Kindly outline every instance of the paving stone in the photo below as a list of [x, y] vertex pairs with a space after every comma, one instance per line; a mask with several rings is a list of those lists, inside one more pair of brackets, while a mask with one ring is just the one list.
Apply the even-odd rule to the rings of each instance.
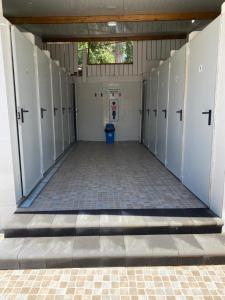
[[34, 215], [35, 214], [13, 214], [9, 222], [5, 225], [4, 229], [19, 228], [17, 229], [23, 228], [21, 229], [27, 228], [28, 223], [30, 222]]
[[75, 235], [76, 233], [76, 223], [77, 215], [71, 214], [73, 215], [68, 214], [64, 215], [60, 215], [56, 214], [51, 225], [51, 228], [56, 236], [62, 235], [66, 236], [67, 235]]
[[29, 229], [37, 229], [50, 228], [52, 223], [55, 216], [54, 214], [35, 214], [31, 220], [28, 224]]
[[77, 235], [98, 235], [100, 231], [100, 215], [81, 214], [79, 214], [77, 215], [76, 224], [76, 231]]
[[75, 239], [74, 247], [73, 252], [73, 265], [81, 267], [82, 266], [90, 266], [94, 265], [96, 266], [101, 265], [100, 241], [100, 236], [76, 236]]
[[32, 219], [34, 215], [32, 214], [13, 214], [9, 222], [5, 225], [4, 229], [4, 233], [6, 237], [10, 237], [13, 236], [14, 229], [16, 228], [18, 235], [22, 237], [26, 236], [28, 232], [28, 228], [27, 228], [29, 223]]
[[50, 268], [54, 267], [55, 268], [59, 268], [72, 267], [73, 265], [73, 258], [75, 241], [75, 237], [56, 237], [48, 240], [49, 245], [48, 246], [48, 250], [45, 257], [46, 262], [46, 266]]
[[18, 256], [19, 253], [25, 242], [26, 241], [22, 238], [18, 239], [10, 238], [12, 239], [4, 239], [0, 241], [0, 269], [19, 269]]
[[183, 234], [179, 234], [177, 235], [173, 235], [172, 238], [179, 253], [182, 263], [195, 265], [193, 264], [200, 264], [203, 262], [204, 252], [200, 245], [193, 235], [189, 234], [181, 235]]
[[20, 252], [19, 253], [18, 258], [20, 266], [21, 269], [44, 268], [46, 268], [46, 265], [45, 258], [49, 249], [49, 238], [43, 237], [40, 237], [36, 238], [26, 238], [26, 239], [22, 248]]
[[216, 263], [214, 264], [221, 263], [225, 263], [225, 243], [224, 245], [223, 240], [220, 236], [221, 235], [214, 234], [196, 234], [194, 236], [200, 245], [204, 252], [204, 257], [205, 263]]
[[124, 236], [100, 236], [100, 249], [102, 260], [102, 264], [105, 265], [115, 265], [113, 266], [125, 265], [125, 258], [126, 256], [125, 251]]
[[150, 248], [149, 241], [149, 236], [145, 236], [141, 235], [137, 236], [130, 236], [126, 235], [128, 236], [124, 236], [125, 247], [126, 251], [126, 257], [127, 265], [131, 266], [146, 265], [146, 266], [150, 264], [151, 257], [152, 255], [152, 248]]
[[174, 241], [170, 235], [151, 235], [153, 236], [149, 236], [149, 244], [152, 249], [152, 265], [176, 265], [179, 263], [180, 259], [178, 249], [177, 249]]

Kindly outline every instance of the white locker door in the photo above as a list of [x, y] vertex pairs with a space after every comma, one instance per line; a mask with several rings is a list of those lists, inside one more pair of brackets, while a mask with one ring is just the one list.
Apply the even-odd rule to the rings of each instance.
[[205, 29], [196, 36], [189, 44], [189, 60], [188, 83], [185, 123], [185, 137], [184, 154], [183, 177], [183, 183], [197, 196], [207, 205], [209, 205], [209, 196], [210, 182], [211, 162], [212, 148], [213, 126], [214, 103], [215, 95], [217, 71], [219, 31], [220, 18], [218, 18]]
[[164, 164], [165, 164], [166, 154], [167, 122], [168, 104], [168, 96], [169, 74], [169, 60], [168, 60], [162, 64], [159, 68], [159, 80], [158, 101], [158, 107], [157, 128], [157, 135], [156, 154], [157, 158]]
[[150, 81], [150, 122], [149, 141], [149, 147], [150, 151], [154, 154], [156, 153], [156, 139], [157, 119], [157, 109], [158, 89], [158, 70], [155, 70], [151, 72]]
[[144, 145], [148, 148], [149, 148], [149, 144], [150, 120], [150, 93], [149, 95], [150, 89], [150, 79], [149, 79], [145, 81], [144, 91], [144, 95], [145, 99], [144, 98], [145, 103], [144, 110]]
[[73, 85], [69, 77], [68, 80], [68, 103], [69, 109], [68, 107], [69, 115], [69, 127], [70, 139], [70, 143], [73, 143], [75, 138], [75, 131], [74, 122], [75, 112], [74, 105], [73, 100], [74, 102], [73, 95], [74, 97]]
[[12, 27], [12, 40], [13, 56], [15, 80], [17, 107], [19, 138], [21, 162], [21, 166], [23, 190], [23, 195], [27, 196], [32, 190], [42, 177], [41, 170], [40, 148], [39, 131], [39, 115], [37, 99], [36, 82], [35, 72], [34, 53], [34, 47], [30, 41], [26, 39], [20, 31], [13, 26]]
[[44, 52], [37, 47], [35, 53], [36, 63], [36, 76], [37, 80], [38, 100], [40, 117], [41, 141], [41, 151], [42, 169], [43, 174], [53, 165], [54, 161], [54, 149], [53, 126], [53, 110], [51, 98], [51, 89], [50, 66], [50, 60]]
[[166, 165], [169, 170], [176, 176], [181, 180], [182, 154], [183, 126], [184, 118], [184, 99], [185, 93], [186, 71], [186, 52], [187, 46], [183, 46], [180, 50], [176, 51], [174, 55], [170, 59], [170, 71], [169, 94], [168, 117], [167, 149], [167, 158]]
[[53, 112], [53, 116], [54, 136], [54, 158], [55, 160], [62, 154], [63, 150], [63, 136], [62, 121], [61, 100], [60, 79], [59, 66], [53, 61], [52, 60], [50, 64], [51, 76], [51, 85]]
[[68, 94], [67, 83], [67, 79], [66, 74], [63, 69], [60, 69], [60, 79], [61, 85], [60, 83], [61, 91], [61, 105], [62, 115], [63, 133], [63, 145], [64, 151], [67, 147], [68, 149], [69, 141], [69, 128], [68, 109]]

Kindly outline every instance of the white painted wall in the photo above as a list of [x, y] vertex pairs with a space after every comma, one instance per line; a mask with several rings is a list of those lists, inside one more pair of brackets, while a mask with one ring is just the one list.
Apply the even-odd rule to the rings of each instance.
[[16, 209], [16, 199], [20, 199], [21, 195], [20, 172], [19, 165], [19, 160], [16, 118], [15, 100], [12, 65], [10, 34], [10, 26], [7, 20], [0, 16], [0, 71], [1, 69], [0, 76], [0, 229], [1, 229]]
[[104, 141], [105, 139], [104, 128], [106, 123], [110, 122], [109, 113], [110, 109], [109, 94], [108, 89], [118, 89], [122, 95], [118, 97], [119, 109], [119, 117], [118, 122], [115, 122], [116, 134], [116, 141], [138, 141], [140, 137], [140, 125], [141, 93], [141, 78], [125, 77], [121, 80], [109, 77], [107, 78], [89, 78], [85, 83], [81, 80], [76, 81], [78, 118], [78, 140], [91, 141]]

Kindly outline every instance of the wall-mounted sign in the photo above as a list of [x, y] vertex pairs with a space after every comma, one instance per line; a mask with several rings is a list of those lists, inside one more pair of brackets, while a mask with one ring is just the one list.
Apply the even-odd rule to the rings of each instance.
[[119, 119], [119, 103], [118, 99], [110, 99], [109, 115], [110, 122], [117, 122]]

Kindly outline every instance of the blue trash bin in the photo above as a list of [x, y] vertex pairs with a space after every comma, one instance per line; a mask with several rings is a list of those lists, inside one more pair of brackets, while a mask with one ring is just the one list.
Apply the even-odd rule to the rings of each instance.
[[114, 144], [115, 138], [115, 129], [114, 124], [110, 123], [107, 123], [105, 127], [105, 131], [106, 141], [107, 144]]

